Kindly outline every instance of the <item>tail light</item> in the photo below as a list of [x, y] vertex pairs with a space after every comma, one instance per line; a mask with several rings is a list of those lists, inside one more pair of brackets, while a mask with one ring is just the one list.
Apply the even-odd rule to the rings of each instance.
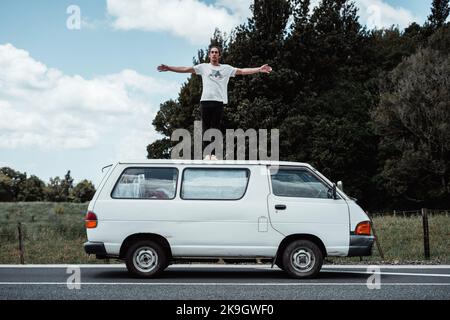
[[356, 226], [355, 233], [357, 235], [371, 235], [371, 226], [370, 221], [365, 221], [360, 223]]
[[91, 211], [88, 211], [85, 218], [85, 224], [86, 228], [96, 228], [98, 222], [97, 217], [95, 213]]

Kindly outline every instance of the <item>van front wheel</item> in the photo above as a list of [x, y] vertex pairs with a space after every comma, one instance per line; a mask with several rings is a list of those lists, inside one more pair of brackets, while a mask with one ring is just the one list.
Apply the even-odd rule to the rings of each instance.
[[298, 278], [311, 278], [316, 276], [319, 272], [323, 263], [323, 255], [319, 247], [313, 242], [306, 240], [296, 240], [289, 244], [284, 251], [282, 258], [284, 269], [291, 277]]
[[155, 277], [161, 273], [167, 265], [167, 257], [162, 247], [157, 243], [153, 241], [138, 241], [130, 246], [127, 251], [125, 260], [128, 271], [136, 276], [150, 278]]

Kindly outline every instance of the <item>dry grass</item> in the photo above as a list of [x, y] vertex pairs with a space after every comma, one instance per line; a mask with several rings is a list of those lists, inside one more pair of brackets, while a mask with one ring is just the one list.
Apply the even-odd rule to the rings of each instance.
[[[363, 257], [363, 262], [383, 263], [450, 263], [450, 217], [445, 215], [431, 215], [428, 219], [430, 239], [430, 252], [431, 258], [428, 262], [424, 257], [424, 246], [422, 220], [421, 216], [406, 217], [392, 216], [378, 216], [373, 219], [373, 222], [381, 248], [384, 254], [384, 261], [380, 256], [376, 246], [374, 246], [372, 257]], [[360, 258], [334, 258], [328, 260], [338, 263], [350, 263], [359, 262]]]
[[86, 239], [84, 224], [84, 216], [87, 208], [87, 204], [35, 202], [37, 203], [0, 203], [0, 264], [20, 263], [19, 253], [17, 223], [21, 222], [22, 226], [24, 257], [25, 263], [41, 264], [66, 263], [94, 263], [103, 262], [92, 256], [88, 256], [84, 251], [82, 246]]
[[[85, 254], [82, 245], [86, 240], [83, 217], [87, 208], [87, 204], [35, 202], [37, 203], [0, 203], [0, 264], [20, 263], [17, 236], [17, 222], [22, 222], [24, 237], [24, 255], [25, 263], [49, 264], [56, 263], [101, 263], [105, 262]], [[374, 246], [373, 257], [363, 257], [363, 263], [450, 263], [450, 217], [445, 215], [431, 215], [429, 219], [431, 261], [424, 261], [422, 217], [409, 217], [377, 216], [373, 221], [385, 258], [384, 262], [380, 257], [376, 248]], [[334, 263], [360, 263], [360, 258], [329, 258], [328, 260]]]

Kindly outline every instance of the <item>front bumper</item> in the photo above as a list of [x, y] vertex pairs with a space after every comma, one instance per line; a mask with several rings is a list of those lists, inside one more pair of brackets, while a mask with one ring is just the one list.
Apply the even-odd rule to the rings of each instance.
[[350, 236], [350, 245], [348, 255], [349, 257], [356, 256], [371, 256], [372, 252], [372, 248], [374, 243], [375, 237], [373, 236], [351, 235]]

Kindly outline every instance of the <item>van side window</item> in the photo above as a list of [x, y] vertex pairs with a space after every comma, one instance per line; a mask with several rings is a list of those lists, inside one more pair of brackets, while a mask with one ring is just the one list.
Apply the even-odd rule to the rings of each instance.
[[276, 171], [271, 169], [271, 174], [272, 188], [274, 195], [278, 196], [287, 197], [318, 198], [332, 198], [330, 188], [309, 171], [305, 169], [281, 169], [281, 168]]
[[127, 168], [120, 177], [112, 193], [112, 198], [143, 199], [171, 199], [175, 198], [178, 171], [174, 168]]
[[249, 178], [249, 169], [203, 168], [189, 168], [184, 170], [181, 191], [181, 198], [188, 200], [202, 199], [211, 200], [238, 200], [244, 196], [247, 186]]

